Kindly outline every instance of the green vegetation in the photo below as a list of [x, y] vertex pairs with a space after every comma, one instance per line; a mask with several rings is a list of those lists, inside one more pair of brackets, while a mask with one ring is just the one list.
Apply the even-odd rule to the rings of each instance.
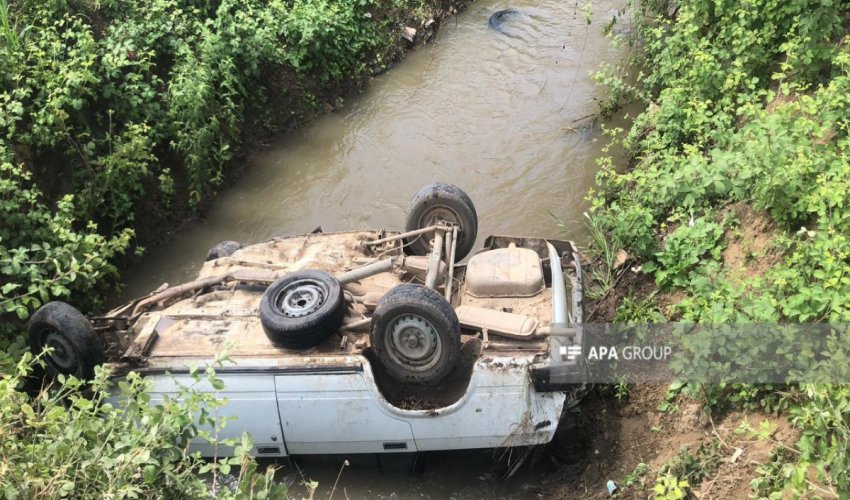
[[[215, 417], [215, 410], [224, 403], [212, 393], [199, 391], [196, 386], [205, 382], [219, 388], [222, 384], [212, 370], [193, 372], [194, 386], [180, 388], [175, 396], [152, 404], [146, 381], [133, 372], [119, 384], [120, 398], [111, 393], [106, 372], [101, 369], [87, 388], [77, 379], [60, 377], [55, 384], [30, 394], [21, 390], [37, 362], [26, 352], [0, 381], [0, 490], [5, 498], [199, 498], [209, 496], [211, 490], [200, 475], [208, 472], [215, 486], [217, 474], [230, 474], [232, 466], [240, 466], [238, 482], [234, 490], [219, 487], [215, 494], [221, 498], [280, 498], [285, 492], [284, 487], [273, 483], [274, 469], [270, 468], [263, 474], [257, 473], [255, 464], [247, 452], [252, 443], [246, 435], [241, 441], [216, 439], [216, 432], [225, 426], [227, 422]], [[187, 451], [188, 443], [194, 436], [203, 436], [211, 442], [236, 447], [236, 457], [207, 463]], [[200, 427], [193, 422], [192, 415], [197, 415]], [[3, 356], [4, 365], [11, 360]]]
[[681, 480], [670, 474], [666, 474], [658, 477], [653, 488], [654, 500], [681, 500], [686, 498], [690, 485], [687, 481]]
[[722, 461], [720, 441], [715, 440], [699, 445], [692, 453], [687, 446], [682, 446], [677, 454], [654, 470], [654, 483], [649, 482], [646, 477], [650, 472], [650, 467], [644, 463], [639, 463], [632, 472], [625, 476], [619, 485], [622, 490], [631, 490], [632, 496], [649, 497], [647, 489], [651, 489], [652, 497], [656, 500], [674, 500], [690, 498], [689, 491], [695, 487], [717, 470]]
[[[79, 298], [91, 297], [94, 292], [108, 286], [116, 276], [115, 268], [110, 262], [111, 258], [127, 249], [132, 232], [125, 230], [108, 238], [97, 233], [94, 224], [78, 225], [73, 195], [66, 195], [57, 201], [52, 209], [46, 205], [41, 191], [32, 183], [32, 174], [22, 168], [0, 158], [0, 217], [3, 222], [0, 228], [0, 313], [14, 320], [4, 321], [0, 331], [0, 339], [14, 338], [21, 321], [26, 320], [31, 312], [51, 297], [67, 297], [73, 294]], [[0, 147], [0, 157], [7, 153]]]
[[[850, 316], [850, 163], [847, 156], [850, 145], [850, 53], [844, 33], [850, 10], [845, 2], [755, 0], [749, 3], [685, 1], [646, 1], [634, 6], [635, 32], [629, 43], [632, 59], [619, 68], [605, 68], [597, 77], [612, 89], [608, 110], [627, 100], [640, 99], [647, 106], [621, 140], [630, 158], [629, 170], [617, 173], [611, 158], [603, 159], [591, 215], [597, 226], [638, 258], [660, 293], [683, 298], [666, 312], [678, 321], [706, 323], [849, 322]], [[806, 385], [781, 388], [740, 384], [697, 388], [709, 407], [720, 408], [727, 404], [783, 409], [804, 433], [794, 453], [782, 454], [777, 476], [758, 482], [759, 494], [770, 495], [785, 488], [803, 497], [850, 492], [850, 425], [850, 394], [846, 385]], [[769, 236], [772, 255], [748, 254], [744, 265], [726, 257], [725, 251], [744, 213], [756, 214], [777, 229]], [[846, 332], [823, 344], [832, 354], [822, 361], [837, 374], [847, 373]], [[637, 297], [621, 307], [622, 317], [631, 317], [643, 299]], [[728, 338], [727, 347], [732, 353], [746, 342]], [[661, 485], [666, 492], [674, 485], [672, 480]], [[797, 345], [795, 338], [787, 337], [785, 345]]]
[[[398, 32], [404, 21], [418, 27], [431, 17], [439, 3], [426, 0], [305, 0], [251, 1], [157, 0], [152, 2], [0, 0], [0, 202], [0, 310], [21, 320], [49, 298], [72, 298], [73, 303], [91, 307], [115, 279], [114, 259], [140, 243], [157, 241], [157, 228], [193, 213], [218, 190], [232, 163], [257, 136], [292, 125], [323, 109], [321, 103], [356, 85], [372, 72], [385, 68], [404, 49]], [[1, 338], [10, 339], [19, 322], [5, 322]]]
[[648, 296], [641, 299], [626, 296], [618, 306], [613, 321], [619, 323], [637, 324], [658, 323], [664, 322], [665, 318], [655, 300], [658, 292], [653, 292]]
[[626, 475], [619, 485], [623, 488], [627, 488], [636, 485], [641, 487], [645, 487], [645, 481], [644, 477], [649, 471], [649, 466], [642, 462], [637, 465], [633, 471]]
[[199, 497], [209, 492], [197, 473], [227, 471], [233, 465], [242, 465], [237, 498], [262, 498], [274, 493], [269, 474], [259, 477], [249, 457], [209, 464], [187, 454], [187, 441], [202, 431], [190, 421], [194, 413], [210, 425], [206, 411], [221, 403], [187, 388], [181, 395], [184, 405], [170, 399], [151, 407], [145, 383], [132, 375], [121, 389], [128, 401], [123, 407], [105, 403], [107, 374], [101, 373], [90, 387], [70, 378], [33, 395], [23, 390], [33, 365], [24, 353], [24, 324], [37, 307], [51, 300], [67, 300], [87, 312], [95, 312], [118, 282], [117, 264], [124, 255], [161, 239], [158, 230], [197, 213], [227, 178], [235, 159], [246, 153], [264, 136], [296, 125], [325, 109], [324, 103], [361, 84], [371, 74], [386, 69], [405, 49], [399, 30], [405, 25], [419, 27], [444, 13], [444, 2], [433, 0], [162, 0], [140, 1], [92, 0], [0, 0], [0, 489], [5, 497]]

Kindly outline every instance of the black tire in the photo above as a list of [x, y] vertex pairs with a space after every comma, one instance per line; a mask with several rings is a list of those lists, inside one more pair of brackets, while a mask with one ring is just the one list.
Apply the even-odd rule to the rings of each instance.
[[[478, 222], [476, 210], [469, 196], [458, 187], [450, 184], [436, 182], [424, 187], [411, 199], [408, 209], [406, 220], [405, 231], [411, 231], [426, 227], [439, 220], [455, 223], [459, 226], [457, 247], [455, 254], [455, 262], [460, 261], [472, 250], [477, 236]], [[421, 235], [409, 239], [406, 249], [411, 255], [426, 255], [431, 252], [430, 235]]]
[[306, 270], [292, 273], [278, 280], [269, 287], [262, 297], [259, 310], [261, 323], [266, 334], [271, 341], [282, 347], [296, 349], [312, 347], [320, 343], [338, 330], [342, 323], [345, 312], [345, 304], [342, 289], [339, 282], [332, 276], [325, 272], [316, 270]]
[[224, 241], [217, 244], [210, 249], [205, 260], [208, 261], [224, 257], [228, 257], [238, 250], [242, 248], [242, 246], [239, 242], [233, 241]]
[[101, 342], [87, 318], [74, 307], [64, 302], [54, 301], [46, 304], [36, 311], [29, 320], [28, 329], [30, 348], [34, 355], [40, 355], [46, 347], [53, 347], [51, 354], [45, 354], [46, 370], [48, 376], [53, 377], [60, 374], [74, 376], [82, 380], [93, 380], [95, 367], [104, 363], [104, 350]]
[[518, 15], [519, 11], [510, 7], [509, 9], [500, 10], [492, 14], [489, 19], [488, 23], [491, 28], [499, 32], [503, 32], [503, 23], [508, 20]]
[[[450, 373], [457, 361], [460, 349], [460, 324], [454, 309], [440, 294], [431, 289], [419, 285], [403, 284], [392, 289], [380, 300], [372, 316], [371, 347], [389, 375], [400, 381], [424, 384], [438, 382]], [[400, 342], [408, 342], [407, 346]]]

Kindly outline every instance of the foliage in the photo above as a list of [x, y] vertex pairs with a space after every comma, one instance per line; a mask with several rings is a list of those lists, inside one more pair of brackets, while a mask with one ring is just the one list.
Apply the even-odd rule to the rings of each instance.
[[357, 56], [362, 51], [375, 50], [378, 39], [375, 25], [361, 22], [367, 15], [371, 2], [364, 0], [344, 0], [340, 1], [318, 0], [295, 0], [283, 22], [282, 31], [285, 38], [291, 48], [288, 52], [287, 59], [297, 71], [313, 71], [320, 68], [320, 78], [337, 80], [350, 73], [364, 70], [364, 66]]
[[648, 262], [643, 269], [646, 273], [654, 273], [656, 281], [660, 286], [672, 285], [680, 287], [688, 283], [692, 273], [707, 274], [707, 267], [716, 268], [716, 263], [720, 260], [723, 248], [721, 241], [723, 233], [723, 228], [720, 224], [702, 217], [691, 223], [683, 224], [668, 234], [665, 241], [663, 250], [655, 254], [658, 265], [653, 261]]
[[636, 484], [643, 485], [645, 481], [644, 480], [644, 476], [649, 472], [649, 467], [644, 463], [642, 462], [637, 465], [633, 471], [626, 475], [622, 482], [619, 484], [623, 488], [627, 488], [632, 486]]
[[692, 454], [684, 445], [679, 453], [659, 468], [653, 489], [655, 500], [682, 499], [687, 498], [689, 489], [699, 484], [715, 470], [719, 467], [721, 462], [719, 441], [712, 441], [706, 444], [701, 444]]
[[[628, 45], [637, 48], [621, 68], [607, 68], [597, 79], [612, 86], [611, 101], [642, 100], [646, 106], [622, 141], [630, 160], [630, 169], [620, 173], [610, 161], [601, 163], [597, 192], [591, 199], [593, 214], [601, 230], [622, 242], [631, 254], [644, 260], [643, 269], [654, 277], [658, 286], [684, 294], [676, 309], [684, 322], [713, 323], [850, 322], [850, 176], [848, 120], [850, 114], [850, 56], [843, 27], [849, 15], [846, 2], [755, 0], [748, 3], [683, 1], [674, 4], [664, 1], [632, 2], [634, 34]], [[774, 410], [788, 409], [803, 433], [798, 449], [779, 470], [788, 471], [758, 484], [780, 489], [787, 487], [799, 496], [850, 491], [846, 416], [850, 401], [846, 386], [809, 384], [789, 388], [752, 384], [700, 387], [708, 406], [716, 409], [730, 404]], [[782, 251], [777, 261], [748, 274], [724, 266], [723, 253], [732, 225], [721, 216], [742, 205], [765, 214], [779, 230], [774, 244]], [[816, 358], [826, 351], [823, 369], [846, 381], [847, 339], [839, 335], [808, 342], [793, 330], [777, 331], [777, 345], [790, 346], [778, 356]], [[753, 342], [743, 336], [724, 339], [727, 352], [747, 352]], [[817, 486], [809, 479], [810, 470], [817, 471]], [[792, 397], [778, 395], [777, 390], [792, 393]]]
[[[98, 369], [96, 377], [88, 387], [75, 378], [60, 377], [54, 385], [42, 388], [32, 395], [21, 390], [36, 363], [29, 352], [19, 359], [12, 373], [0, 379], [0, 482], [5, 498], [67, 497], [130, 498], [158, 497], [177, 498], [210, 497], [212, 492], [198, 473], [229, 473], [232, 466], [241, 466], [237, 489], [214, 492], [221, 498], [271, 498], [284, 493], [283, 487], [273, 484], [274, 469], [270, 468], [261, 476], [247, 452], [251, 445], [246, 435], [239, 443], [221, 440], [220, 444], [237, 446], [236, 457], [207, 462], [188, 452], [188, 444], [195, 436], [204, 436], [215, 443], [215, 432], [207, 429], [220, 429], [224, 422], [214, 417], [214, 409], [225, 403], [213, 393], [202, 392], [194, 386], [180, 388], [175, 396], [164, 395], [162, 401], [153, 402], [146, 380], [133, 371], [114, 388], [106, 371]], [[194, 371], [195, 385], [204, 381], [214, 386], [222, 384], [211, 369], [205, 372]]]
[[688, 482], [669, 474], [657, 477], [653, 490], [655, 500], [680, 500], [686, 498], [687, 492], [690, 486]]
[[804, 388], [804, 398], [791, 409], [792, 422], [804, 430], [797, 447], [799, 454], [791, 479], [793, 488], [802, 491], [806, 490], [805, 478], [810, 467], [816, 469], [818, 478], [827, 478], [829, 485], [842, 492], [850, 491], [850, 456], [847, 452], [850, 447], [850, 427], [847, 422], [850, 411], [850, 388], [846, 385], [820, 385], [810, 384]]
[[294, 95], [295, 110], [278, 110], [285, 121], [312, 108], [313, 94], [329, 92], [344, 81], [359, 81], [370, 63], [381, 59], [383, 65], [401, 42], [396, 27], [407, 14], [431, 17], [425, 0], [348, 0], [334, 3], [326, 0], [197, 2], [189, 0], [69, 2], [63, 0], [2, 2], [0, 6], [0, 34], [7, 43], [0, 45], [0, 136], [15, 148], [19, 161], [35, 166], [37, 183], [52, 176], [66, 179], [57, 193], [78, 193], [78, 218], [102, 223], [101, 234], [133, 225], [134, 218], [160, 203], [168, 204], [173, 196], [196, 205], [213, 193], [222, 180], [226, 169], [243, 144], [242, 131], [265, 114], [265, 105], [273, 92]]
[[[303, 0], [195, 2], [188, 0], [157, 0], [153, 2], [103, 2], [91, 4], [65, 1], [6, 3], [0, 9], [0, 26], [7, 41], [0, 50], [2, 89], [0, 93], [0, 136], [24, 152], [20, 160], [46, 165], [47, 175], [66, 174], [71, 182], [63, 191], [79, 193], [80, 217], [110, 223], [104, 231], [131, 226], [135, 215], [150, 207], [150, 201], [167, 203], [174, 194], [196, 205], [213, 193], [241, 145], [246, 117], [260, 116], [271, 92], [300, 92], [299, 88], [276, 88], [269, 83], [288, 79], [287, 85], [297, 87], [311, 79], [321, 82], [315, 90], [321, 92], [345, 80], [357, 81], [366, 70], [367, 64], [400, 43], [395, 33], [397, 18], [422, 7], [420, 1], [400, 3], [388, 0]], [[175, 192], [159, 189], [153, 180], [166, 178], [159, 186], [178, 184]], [[382, 10], [390, 14], [380, 21], [370, 13]]]
[[614, 323], [640, 324], [663, 323], [666, 319], [655, 300], [657, 292], [653, 292], [647, 297], [643, 299], [639, 299], [628, 296], [623, 298], [616, 311], [614, 319]]
[[625, 380], [622, 379], [614, 385], [615, 396], [618, 400], [622, 400], [628, 397], [630, 393], [631, 389], [631, 385]]
[[[0, 227], [0, 313], [8, 317], [12, 315], [21, 321], [26, 320], [34, 310], [51, 299], [73, 297], [77, 303], [92, 304], [88, 298], [105, 289], [117, 273], [109, 259], [127, 249], [132, 232], [128, 229], [108, 239], [98, 234], [94, 225], [90, 223], [81, 230], [76, 229], [74, 198], [71, 194], [63, 197], [52, 210], [43, 203], [41, 192], [32, 183], [32, 174], [3, 160], [0, 164], [0, 219], [3, 223]], [[4, 328], [12, 329], [16, 323], [6, 321]], [[0, 331], [0, 335], [12, 332]]]
[[[794, 457], [796, 450], [790, 450], [783, 448], [779, 448], [772, 453], [771, 460], [758, 467], [759, 476], [751, 481], [750, 485], [760, 499], [780, 500], [783, 496], [783, 491], [785, 484], [791, 482], [793, 476], [797, 484], [805, 485], [805, 480], [801, 480], [794, 461]], [[805, 486], [798, 489], [802, 490]]]
[[[316, 96], [335, 91], [345, 82], [358, 82], [378, 58], [384, 64], [401, 43], [397, 25], [407, 16], [430, 18], [434, 4], [421, 0], [328, 0], [222, 1], [168, 0], [117, 2], [0, 0], [0, 125], [0, 156], [3, 162], [3, 199], [9, 200], [1, 215], [4, 273], [3, 310], [23, 318], [50, 294], [54, 298], [87, 296], [96, 280], [103, 284], [115, 277], [109, 264], [130, 246], [132, 231], [142, 219], [146, 228], [179, 214], [199, 206], [217, 190], [234, 158], [241, 153], [245, 129], [260, 130], [272, 94], [286, 94], [293, 110], [276, 110], [283, 125], [315, 108]], [[56, 208], [53, 225], [48, 227], [44, 214]], [[70, 269], [72, 255], [83, 267]], [[18, 267], [43, 262], [38, 270]]]
[[589, 251], [593, 259], [589, 272], [591, 280], [587, 284], [586, 292], [590, 298], [597, 299], [606, 295], [614, 285], [616, 280], [615, 265], [618, 253], [622, 250], [623, 246], [616, 236], [607, 234], [596, 219], [588, 213], [584, 213], [585, 227], [590, 238]]

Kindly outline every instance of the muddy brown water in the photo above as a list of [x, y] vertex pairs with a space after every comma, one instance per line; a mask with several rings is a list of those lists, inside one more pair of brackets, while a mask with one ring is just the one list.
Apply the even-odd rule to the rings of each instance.
[[[285, 135], [253, 159], [238, 182], [224, 188], [202, 221], [182, 229], [170, 243], [149, 253], [136, 268], [126, 273], [125, 299], [150, 292], [164, 282], [174, 284], [193, 278], [210, 247], [224, 239], [250, 244], [281, 235], [308, 233], [320, 224], [326, 231], [362, 228], [402, 228], [407, 202], [420, 187], [437, 180], [459, 185], [474, 199], [479, 217], [479, 244], [489, 234], [565, 237], [551, 213], [565, 220], [575, 235], [581, 232], [580, 216], [587, 207], [585, 197], [598, 169], [596, 162], [606, 141], [595, 115], [602, 92], [589, 75], [602, 61], [615, 62], [621, 54], [602, 34], [601, 25], [626, 4], [625, 0], [592, 1], [592, 23], [586, 24], [585, 2], [558, 0], [477, 1], [459, 16], [445, 21], [436, 41], [411, 53], [393, 69], [371, 82], [362, 94], [347, 97], [342, 108], [297, 131]], [[523, 472], [510, 482], [496, 481], [491, 451], [427, 454], [425, 471], [415, 475], [355, 463], [341, 472], [335, 498], [419, 498], [538, 497], [540, 477], [532, 470]], [[284, 461], [281, 476], [297, 490], [301, 475], [320, 481], [319, 498], [327, 498], [339, 470], [338, 461], [300, 459], [301, 474]], [[506, 18], [500, 33], [487, 26], [492, 13], [509, 7], [519, 12]]]

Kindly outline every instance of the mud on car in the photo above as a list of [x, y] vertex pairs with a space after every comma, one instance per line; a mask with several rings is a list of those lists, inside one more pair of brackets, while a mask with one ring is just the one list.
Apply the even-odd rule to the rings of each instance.
[[[100, 316], [87, 318], [67, 303], [50, 302], [34, 314], [29, 325], [31, 350], [40, 354], [47, 346], [47, 372], [92, 378], [95, 366], [105, 364], [117, 378], [133, 370], [152, 380], [154, 402], [191, 383], [190, 368], [212, 362], [226, 346], [232, 363], [215, 369], [225, 388], [201, 387], [228, 401], [219, 413], [237, 418], [218, 434], [220, 439], [251, 433], [256, 456], [283, 456], [299, 454], [375, 453], [535, 445], [551, 441], [563, 411], [577, 402], [582, 390], [580, 366], [562, 354], [569, 348], [581, 345], [582, 279], [578, 252], [573, 242], [530, 237], [489, 236], [474, 254], [478, 222], [475, 206], [464, 192], [450, 184], [436, 183], [421, 189], [409, 203], [405, 231], [364, 230], [283, 237], [244, 247], [235, 242], [224, 242], [212, 248], [195, 281], [160, 289]], [[230, 453], [198, 438], [191, 446], [208, 456]]]

